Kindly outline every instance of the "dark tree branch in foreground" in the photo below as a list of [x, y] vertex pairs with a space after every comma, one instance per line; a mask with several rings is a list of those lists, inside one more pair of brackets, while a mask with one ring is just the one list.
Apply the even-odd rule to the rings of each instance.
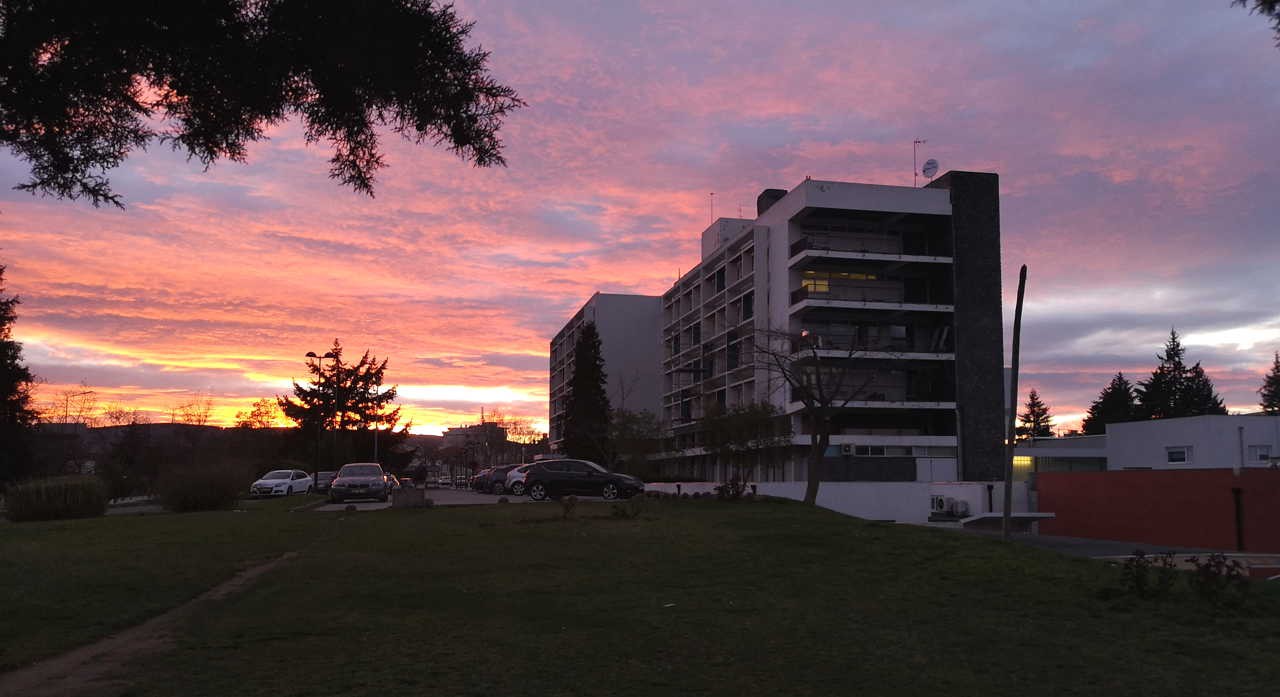
[[1277, 38], [1277, 45], [1280, 45], [1280, 0], [1237, 0], [1233, 0], [1232, 5], [1242, 7], [1248, 7], [1251, 13], [1255, 13], [1263, 16], [1269, 18]]
[[0, 8], [0, 143], [31, 165], [31, 178], [15, 188], [58, 197], [122, 205], [105, 174], [133, 152], [158, 139], [207, 166], [222, 158], [244, 162], [249, 144], [264, 138], [265, 129], [294, 115], [302, 118], [308, 143], [325, 141], [333, 147], [330, 176], [358, 191], [373, 195], [375, 173], [385, 165], [376, 129], [387, 128], [413, 142], [444, 146], [477, 166], [505, 165], [498, 131], [505, 115], [524, 104], [512, 88], [497, 83], [487, 72], [488, 51], [464, 45], [473, 25], [458, 18], [451, 5], [425, 0], [230, 0], [166, 3], [128, 1], [87, 3], [6, 0]]

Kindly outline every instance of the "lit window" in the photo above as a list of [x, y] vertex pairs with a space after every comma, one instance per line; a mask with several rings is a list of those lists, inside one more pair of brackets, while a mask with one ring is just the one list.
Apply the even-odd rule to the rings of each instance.
[[1166, 447], [1167, 464], [1187, 464], [1192, 462], [1192, 448], [1189, 446], [1179, 446], [1175, 447]]
[[1013, 461], [1013, 465], [1015, 469], [1030, 469], [1033, 463], [1033, 458], [1029, 456], [1014, 456]]

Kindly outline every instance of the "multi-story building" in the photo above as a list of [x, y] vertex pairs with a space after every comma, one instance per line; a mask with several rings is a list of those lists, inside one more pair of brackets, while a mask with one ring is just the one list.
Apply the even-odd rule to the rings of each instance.
[[595, 293], [555, 336], [550, 345], [549, 442], [553, 452], [561, 452], [565, 406], [573, 371], [574, 351], [581, 329], [588, 322], [595, 323], [601, 342], [601, 351], [608, 383], [608, 394], [612, 408], [659, 413], [659, 401], [661, 334], [660, 319], [661, 297], [641, 295]]
[[778, 337], [803, 337], [805, 348], [852, 375], [858, 393], [843, 394], [821, 476], [827, 480], [919, 480], [994, 479], [1002, 474], [1002, 331], [998, 178], [992, 173], [949, 172], [922, 188], [807, 180], [790, 191], [767, 189], [758, 198], [756, 219], [718, 219], [702, 234], [702, 261], [679, 279], [661, 298], [662, 374], [661, 415], [673, 434], [665, 466], [703, 478], [724, 479], [728, 471], [704, 446], [702, 420], [710, 411], [769, 401], [791, 420], [791, 445], [775, 467], [754, 473], [757, 480], [806, 478], [804, 460], [812, 434], [799, 402], [754, 346], [766, 340], [776, 352]]

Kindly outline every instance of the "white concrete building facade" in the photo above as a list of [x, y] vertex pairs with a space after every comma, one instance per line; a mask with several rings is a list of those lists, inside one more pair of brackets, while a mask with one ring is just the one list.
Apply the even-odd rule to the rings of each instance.
[[709, 480], [726, 479], [725, 464], [703, 448], [701, 421], [710, 412], [756, 402], [770, 402], [792, 420], [792, 447], [754, 473], [758, 481], [793, 481], [805, 479], [803, 460], [811, 439], [810, 430], [785, 384], [756, 357], [755, 342], [802, 335], [828, 357], [867, 379], [837, 417], [822, 476], [827, 481], [937, 481], [993, 479], [1000, 475], [1002, 425], [1002, 324], [1000, 306], [998, 183], [994, 174], [950, 172], [924, 188], [807, 180], [790, 191], [770, 189], [759, 195], [756, 219], [719, 219], [702, 233], [702, 261], [679, 279], [661, 298], [662, 368], [660, 414], [673, 433], [666, 464], [681, 474]]

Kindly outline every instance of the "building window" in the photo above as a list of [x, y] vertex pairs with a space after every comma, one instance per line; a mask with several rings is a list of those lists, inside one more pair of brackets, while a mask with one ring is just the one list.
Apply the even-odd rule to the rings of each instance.
[[749, 292], [743, 296], [741, 316], [744, 321], [752, 318], [754, 313], [754, 292]]
[[726, 286], [726, 271], [724, 267], [722, 267], [715, 272], [715, 291], [719, 292], [724, 290]]
[[1166, 448], [1167, 463], [1172, 465], [1189, 464], [1192, 462], [1192, 450], [1191, 446], [1176, 446]]
[[1252, 445], [1248, 446], [1248, 460], [1254, 462], [1269, 462], [1271, 455], [1271, 445]]

